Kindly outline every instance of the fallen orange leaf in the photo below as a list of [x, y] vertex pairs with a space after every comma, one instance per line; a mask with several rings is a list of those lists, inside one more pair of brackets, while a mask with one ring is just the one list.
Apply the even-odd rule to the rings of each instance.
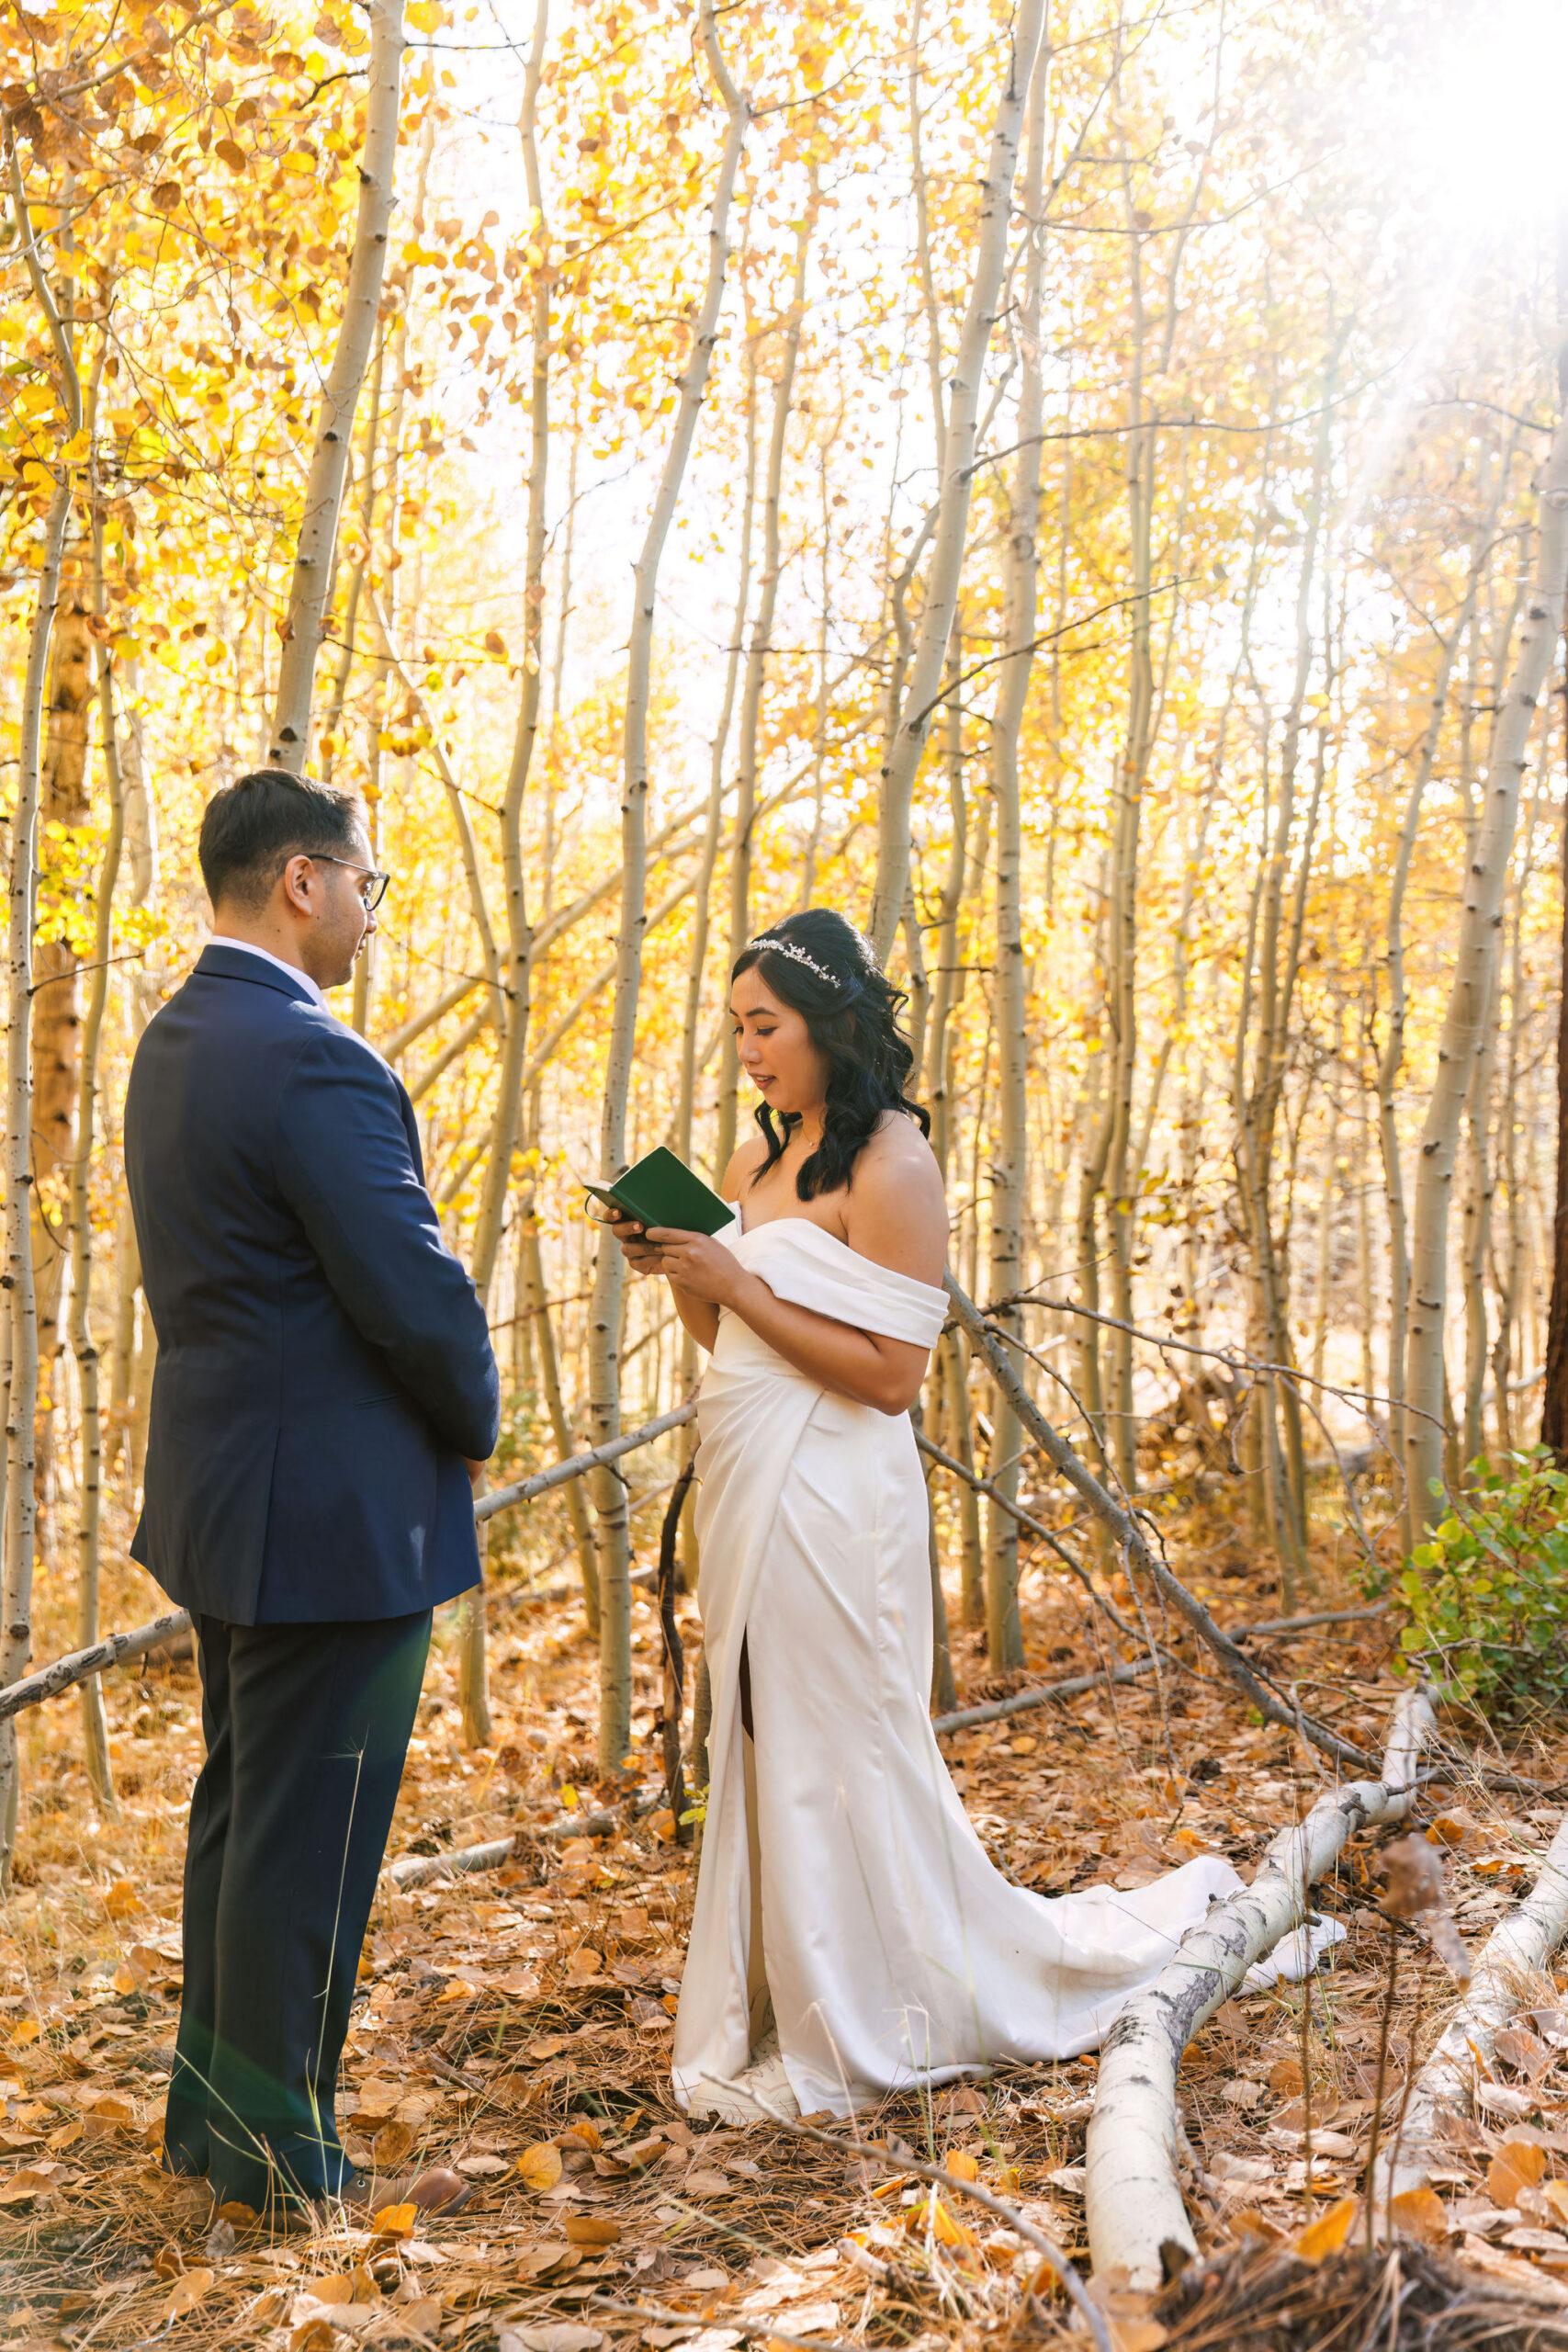
[[165, 2325], [191, 2311], [205, 2296], [214, 2283], [215, 2273], [211, 2268], [198, 2267], [185, 2271], [175, 2281], [162, 2311], [161, 2323]]
[[1393, 2228], [1430, 2244], [1439, 2243], [1446, 2237], [1448, 2229], [1447, 2211], [1430, 2186], [1423, 2186], [1395, 2196], [1390, 2202], [1389, 2218]]
[[553, 2144], [541, 2143], [528, 2146], [518, 2160], [517, 2176], [528, 2187], [541, 2192], [554, 2187], [560, 2179], [563, 2168], [560, 2153]]
[[1358, 2200], [1354, 2196], [1342, 2198], [1307, 2225], [1294, 2239], [1292, 2250], [1298, 2259], [1314, 2263], [1339, 2250], [1346, 2242], [1358, 2209]]
[[944, 2161], [944, 2168], [953, 2178], [968, 2182], [976, 2182], [979, 2177], [979, 2165], [974, 2155], [968, 2152], [955, 2151], [949, 2153]]
[[565, 2235], [571, 2244], [579, 2245], [608, 2245], [615, 2244], [622, 2234], [620, 2224], [607, 2217], [590, 2215], [568, 2215], [563, 2223]]
[[376, 2235], [385, 2238], [401, 2238], [412, 2234], [420, 2218], [420, 2208], [411, 2201], [386, 2207], [373, 2216], [372, 2225]]
[[1487, 2172], [1487, 2191], [1499, 2209], [1514, 2206], [1521, 2188], [1540, 2186], [1546, 2173], [1546, 2154], [1541, 2148], [1527, 2142], [1506, 2141], [1494, 2157]]

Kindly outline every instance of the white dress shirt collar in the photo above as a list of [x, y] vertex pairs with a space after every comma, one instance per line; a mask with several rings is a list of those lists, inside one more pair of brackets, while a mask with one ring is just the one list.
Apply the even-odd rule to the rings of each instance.
[[237, 951], [261, 958], [302, 986], [320, 1008], [330, 1011], [322, 991], [307, 973], [254, 944], [214, 933], [211, 943], [233, 951]]

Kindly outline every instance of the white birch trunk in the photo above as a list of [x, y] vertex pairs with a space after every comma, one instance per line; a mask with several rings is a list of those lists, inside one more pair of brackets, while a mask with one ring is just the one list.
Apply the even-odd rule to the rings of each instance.
[[[1006, 556], [1007, 658], [1001, 671], [992, 730], [992, 773], [997, 855], [995, 895], [997, 1021], [998, 1035], [998, 1143], [990, 1162], [988, 1279], [992, 1299], [1005, 1299], [1021, 1288], [1028, 1171], [1028, 1049], [1025, 956], [1022, 931], [1022, 845], [1019, 753], [1032, 670], [1036, 620], [1043, 387], [1040, 343], [1043, 274], [1043, 187], [1046, 92], [1051, 55], [1048, 40], [1041, 40], [1029, 88], [1027, 155], [1022, 205], [1027, 252], [1021, 333], [1021, 389], [1017, 418], [1018, 450]], [[991, 1450], [992, 1475], [1002, 1501], [990, 1504], [987, 1525], [986, 1603], [988, 1662], [998, 1672], [1022, 1666], [1024, 1656], [1018, 1595], [1018, 1523], [1005, 1505], [1017, 1499], [1021, 1430], [1006, 1398], [998, 1396]], [[1021, 1307], [998, 1307], [997, 1321], [1021, 1336]]]
[[[705, 390], [726, 282], [728, 222], [740, 155], [750, 117], [750, 100], [729, 75], [719, 44], [715, 0], [704, 0], [702, 41], [712, 80], [727, 114], [727, 130], [712, 208], [708, 271], [669, 449], [635, 574], [623, 739], [621, 915], [601, 1128], [601, 1166], [611, 1176], [623, 1166], [645, 916], [648, 725], [658, 579], [662, 552], [677, 505]], [[628, 1752], [631, 1709], [629, 1526], [625, 1487], [604, 1469], [593, 1480], [601, 1625], [601, 1711], [598, 1754], [603, 1770], [617, 1771]], [[618, 1245], [605, 1239], [598, 1249], [589, 1320], [590, 1423], [596, 1444], [612, 1442], [620, 1427], [618, 1336], [625, 1265]]]
[[309, 749], [310, 707], [315, 668], [327, 616], [338, 526], [346, 480], [354, 417], [374, 343], [392, 209], [403, 50], [402, 0], [367, 0], [370, 31], [366, 141], [359, 167], [359, 199], [336, 351], [323, 389], [285, 620], [268, 762], [302, 775]]
[[[39, 1381], [39, 1344], [29, 1216], [32, 1081], [30, 1062], [33, 882], [41, 768], [43, 707], [52, 623], [60, 594], [62, 557], [73, 497], [70, 473], [62, 469], [45, 521], [39, 593], [30, 632], [20, 721], [18, 779], [13, 822], [7, 925], [7, 1083], [6, 1133], [6, 1284], [11, 1336], [7, 1410], [3, 1577], [0, 1581], [0, 1686], [18, 1680], [29, 1661], [36, 1521], [35, 1424]], [[8, 1888], [18, 1801], [18, 1761], [15, 1724], [0, 1726], [0, 1891]]]
[[1535, 1988], [1550, 2000], [1551, 1985], [1531, 1986], [1568, 1929], [1568, 1819], [1556, 1831], [1531, 1894], [1491, 1934], [1477, 1958], [1468, 1993], [1415, 2078], [1400, 2135], [1381, 2152], [1371, 2188], [1374, 2211], [1389, 2197], [1422, 2186], [1438, 2155], [1438, 2127], [1445, 2109], [1462, 2112], [1470, 2106], [1475, 2082], [1491, 2064], [1496, 2038]]
[[[119, 763], [112, 655], [102, 641], [97, 649], [97, 680], [102, 754], [109, 801], [109, 825], [98, 881], [89, 986], [81, 1045], [76, 1152], [71, 1173], [71, 1340], [78, 1369], [81, 1420], [81, 1485], [78, 1539], [78, 1647], [88, 1648], [98, 1639], [103, 1454], [99, 1398], [99, 1351], [91, 1328], [92, 1238], [90, 1178], [96, 1131], [99, 1046], [107, 996], [113, 934], [113, 904], [124, 836], [124, 796]], [[81, 1685], [84, 1745], [89, 1782], [99, 1813], [111, 1816], [118, 1813], [100, 1679], [92, 1676]], [[103, 561], [103, 518], [96, 507], [93, 518], [94, 609], [101, 620], [108, 612]]]
[[550, 345], [550, 271], [536, 126], [537, 102], [547, 32], [548, 0], [537, 0], [521, 114], [521, 137], [533, 223], [531, 236], [541, 253], [534, 272], [525, 634], [520, 706], [502, 815], [502, 860], [506, 895], [508, 956], [502, 989], [502, 1040], [489, 1156], [472, 1248], [472, 1279], [487, 1305], [500, 1249], [522, 1097], [521, 1084], [529, 1021], [533, 931], [528, 920], [522, 841], [522, 812], [538, 728], [542, 695]]
[[1438, 1045], [1436, 1075], [1423, 1131], [1415, 1192], [1406, 1355], [1405, 1460], [1409, 1510], [1417, 1531], [1430, 1526], [1439, 1507], [1431, 1488], [1440, 1482], [1443, 1456], [1443, 1350], [1448, 1287], [1449, 1221], [1462, 1112], [1484, 1031], [1495, 980], [1503, 899], [1532, 728], [1560, 634], [1568, 566], [1568, 415], [1566, 410], [1556, 425], [1540, 490], [1535, 571], [1511, 675], [1500, 701], [1493, 731], [1483, 809], [1463, 888], [1453, 973]]
[[1309, 1888], [1332, 1866], [1355, 1831], [1404, 1818], [1411, 1802], [1419, 1747], [1432, 1717], [1424, 1693], [1412, 1690], [1397, 1704], [1381, 1781], [1359, 1781], [1324, 1795], [1303, 1820], [1274, 1838], [1251, 1884], [1213, 1908], [1202, 1924], [1188, 1932], [1159, 1978], [1122, 2010], [1102, 2044], [1086, 2150], [1086, 2216], [1095, 2275], [1142, 2290], [1156, 2290], [1198, 2254], [1178, 2178], [1177, 2075], [1182, 2053], [1197, 2031], [1238, 1988], [1248, 1968], [1303, 1924]]
[[876, 955], [886, 964], [902, 918], [910, 873], [909, 810], [931, 719], [942, 698], [942, 679], [956, 608], [965, 540], [986, 360], [1005, 272], [1013, 185], [1026, 100], [1044, 17], [1044, 0], [1021, 0], [1014, 24], [1009, 73], [998, 107], [982, 191], [974, 275], [954, 365], [942, 455], [942, 480], [925, 602], [918, 640], [882, 775], [876, 876], [870, 936]]

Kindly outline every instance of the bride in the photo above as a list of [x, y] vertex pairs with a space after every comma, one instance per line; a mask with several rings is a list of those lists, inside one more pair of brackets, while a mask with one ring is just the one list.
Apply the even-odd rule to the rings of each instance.
[[946, 1204], [924, 1113], [906, 1098], [913, 1054], [895, 1023], [901, 1002], [859, 933], [836, 912], [812, 909], [763, 933], [735, 962], [729, 1002], [743, 1069], [761, 1095], [758, 1136], [737, 1149], [722, 1182], [739, 1224], [715, 1238], [620, 1220], [615, 1228], [631, 1265], [666, 1278], [682, 1322], [711, 1354], [700, 1401], [699, 1594], [713, 1702], [705, 1834], [674, 2041], [674, 2090], [690, 2111], [750, 2120], [757, 2109], [714, 2086], [739, 2078], [776, 2110], [847, 2112], [890, 2091], [1012, 2062], [1071, 2056], [1097, 2045], [1124, 2001], [1156, 1974], [1212, 1900], [1240, 1883], [1223, 1860], [1199, 1859], [1131, 1894], [1102, 1887], [1052, 1899], [1016, 1887], [989, 1863], [948, 1775], [928, 1718], [933, 1642], [926, 1494], [908, 1415], [945, 1317]]

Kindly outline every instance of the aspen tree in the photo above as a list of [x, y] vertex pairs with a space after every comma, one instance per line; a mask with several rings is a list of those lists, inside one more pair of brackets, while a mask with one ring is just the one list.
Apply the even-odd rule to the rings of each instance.
[[[1010, 501], [1006, 557], [1006, 661], [1001, 670], [991, 734], [991, 774], [997, 853], [995, 895], [998, 1136], [990, 1164], [989, 1284], [994, 1301], [1010, 1299], [1022, 1285], [1024, 1207], [1028, 1181], [1028, 1032], [1022, 897], [1022, 844], [1019, 749], [1031, 681], [1036, 623], [1043, 394], [1041, 346], [1044, 230], [1043, 216], [1050, 47], [1041, 40], [1030, 85], [1022, 207], [1026, 248], [1020, 336], [1019, 450]], [[1001, 1504], [993, 1500], [987, 1511], [986, 1580], [987, 1653], [992, 1668], [1004, 1671], [1024, 1663], [1018, 1595], [1018, 1522]], [[1023, 1433], [1010, 1403], [998, 1395], [994, 1408], [990, 1475], [998, 1495], [1015, 1503]], [[1022, 1336], [1021, 1306], [998, 1305], [994, 1315], [1002, 1328]]]
[[[706, 282], [680, 390], [675, 423], [637, 566], [623, 728], [621, 911], [600, 1137], [601, 1167], [610, 1176], [623, 1166], [645, 920], [649, 703], [659, 568], [679, 498], [707, 381], [725, 287], [728, 218], [737, 172], [750, 116], [750, 100], [731, 77], [719, 43], [715, 0], [703, 0], [702, 45], [712, 81], [725, 111], [727, 129], [712, 207]], [[593, 1473], [601, 1623], [600, 1765], [608, 1771], [620, 1770], [629, 1746], [631, 1705], [629, 1530], [625, 1485], [608, 1469]], [[597, 1252], [590, 1312], [589, 1350], [590, 1423], [596, 1446], [619, 1434], [620, 1410], [617, 1346], [625, 1267], [618, 1244], [602, 1240]]]
[[269, 762], [302, 775], [308, 754], [314, 673], [329, 607], [339, 519], [347, 477], [353, 422], [375, 337], [392, 210], [403, 51], [403, 0], [367, 0], [370, 32], [365, 145], [359, 166], [358, 205], [336, 349], [322, 390], [282, 632], [283, 641], [274, 706]]
[[[90, 1179], [96, 1140], [100, 1039], [108, 990], [114, 899], [121, 856], [124, 799], [119, 763], [112, 654], [107, 641], [98, 644], [96, 685], [103, 763], [109, 799], [109, 826], [98, 877], [88, 996], [81, 1047], [75, 1157], [71, 1172], [71, 1336], [80, 1384], [81, 1466], [78, 1543], [77, 1647], [88, 1648], [99, 1638], [100, 1528], [102, 1492], [102, 1449], [99, 1402], [99, 1351], [93, 1335], [90, 1309], [93, 1260]], [[94, 1800], [102, 1814], [118, 1812], [100, 1679], [93, 1675], [80, 1685], [85, 1755]], [[107, 620], [101, 503], [95, 488], [92, 516], [93, 608], [100, 624]]]
[[[72, 464], [63, 458], [55, 467], [39, 542], [39, 583], [29, 630], [18, 728], [17, 783], [13, 815], [7, 903], [7, 1049], [5, 1272], [8, 1325], [6, 1452], [0, 1581], [0, 1686], [17, 1680], [29, 1663], [36, 1530], [35, 1455], [39, 1352], [30, 1218], [32, 1098], [29, 1013], [33, 972], [33, 893], [42, 779], [44, 705], [74, 488]], [[52, 389], [73, 442], [84, 424], [84, 406], [72, 335], [43, 269], [16, 151], [7, 135], [7, 166], [18, 239], [31, 287], [46, 325], [56, 375]], [[19, 1791], [16, 1724], [12, 1719], [0, 1726], [0, 1892], [9, 1888]]]
[[1421, 1139], [1414, 1202], [1406, 1391], [1409, 1407], [1404, 1436], [1409, 1508], [1417, 1529], [1430, 1527], [1438, 1510], [1443, 1432], [1443, 1344], [1447, 1306], [1449, 1216], [1462, 1109], [1482, 1044], [1496, 966], [1498, 927], [1523, 775], [1537, 709], [1559, 638], [1568, 569], [1568, 411], [1562, 406], [1540, 482], [1533, 575], [1511, 672], [1493, 724], [1480, 824], [1462, 885], [1455, 957], [1438, 1048], [1437, 1068]]
[[921, 625], [882, 774], [871, 938], [875, 954], [886, 964], [904, 914], [910, 870], [910, 807], [931, 718], [942, 698], [941, 688], [962, 573], [986, 361], [1006, 267], [1012, 193], [1024, 107], [1043, 21], [1044, 0], [1021, 0], [1012, 28], [1009, 69], [998, 105], [982, 191], [968, 300], [955, 358], [942, 452], [942, 475]]
[[543, 616], [547, 537], [549, 368], [551, 352], [550, 250], [537, 149], [536, 109], [548, 25], [548, 0], [537, 0], [523, 101], [520, 127], [531, 214], [530, 237], [537, 256], [533, 265], [532, 356], [524, 634], [520, 705], [502, 814], [502, 840], [509, 951], [500, 995], [502, 1041], [485, 1180], [472, 1246], [471, 1268], [476, 1286], [488, 1303], [501, 1243], [521, 1100], [521, 1082], [527, 1035], [534, 933], [527, 914], [521, 817], [539, 723], [543, 679]]

